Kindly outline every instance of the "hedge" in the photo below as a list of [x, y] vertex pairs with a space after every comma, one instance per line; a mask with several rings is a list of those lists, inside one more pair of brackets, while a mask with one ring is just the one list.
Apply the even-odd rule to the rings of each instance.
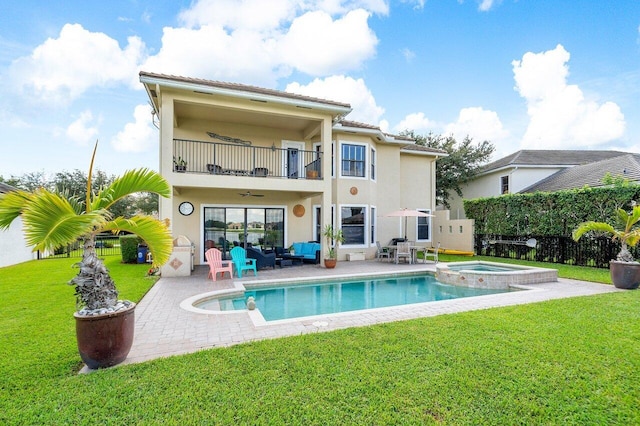
[[494, 197], [464, 200], [466, 218], [475, 219], [475, 234], [520, 235], [570, 236], [574, 228], [581, 223], [590, 220], [615, 223], [615, 213], [618, 208], [630, 210], [636, 201], [640, 200], [640, 185], [632, 185], [574, 189], [548, 193], [510, 194]]

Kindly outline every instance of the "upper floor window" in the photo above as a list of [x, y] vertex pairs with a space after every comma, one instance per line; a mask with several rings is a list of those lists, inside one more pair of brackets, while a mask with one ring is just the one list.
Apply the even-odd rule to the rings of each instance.
[[375, 181], [376, 177], [376, 150], [373, 148], [371, 148], [370, 155], [370, 166], [371, 170], [370, 171], [370, 179]]
[[344, 143], [341, 148], [342, 176], [365, 177], [365, 167], [366, 153], [365, 146], [363, 145], [350, 144]]
[[501, 179], [501, 194], [508, 194], [509, 192], [509, 177], [507, 176], [502, 176]]

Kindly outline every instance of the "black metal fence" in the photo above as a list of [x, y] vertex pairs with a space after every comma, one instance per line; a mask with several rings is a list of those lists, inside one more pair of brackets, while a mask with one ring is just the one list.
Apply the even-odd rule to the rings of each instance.
[[[475, 234], [475, 253], [479, 255], [544, 262], [604, 268], [608, 268], [610, 260], [616, 258], [620, 248], [620, 243], [608, 237], [595, 237], [583, 236], [577, 243], [571, 238], [563, 236], [514, 236]], [[638, 256], [637, 247], [630, 250], [634, 258]]]
[[[96, 254], [100, 257], [114, 255], [121, 255], [119, 236], [97, 236], [96, 241]], [[81, 258], [83, 251], [82, 241], [78, 240], [73, 244], [58, 248], [53, 253], [47, 252], [38, 252], [38, 259], [57, 258]]]

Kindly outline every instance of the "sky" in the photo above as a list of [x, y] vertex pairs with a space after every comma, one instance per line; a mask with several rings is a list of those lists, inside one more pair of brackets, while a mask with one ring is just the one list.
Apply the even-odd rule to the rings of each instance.
[[493, 161], [521, 149], [596, 149], [640, 152], [640, 0], [553, 0], [172, 0], [48, 1], [25, 0], [0, 4], [0, 175], [6, 179], [28, 173], [51, 174], [79, 169], [86, 172], [96, 139], [99, 144], [95, 167], [111, 175], [142, 166], [158, 170], [158, 134], [138, 73], [143, 71], [253, 85], [349, 103], [353, 109], [346, 119], [380, 126], [384, 132], [397, 133], [410, 129], [421, 135], [431, 133], [491, 142], [496, 148]]

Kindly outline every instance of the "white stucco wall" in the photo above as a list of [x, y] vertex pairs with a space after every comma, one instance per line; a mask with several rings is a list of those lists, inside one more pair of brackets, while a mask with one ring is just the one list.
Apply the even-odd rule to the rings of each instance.
[[22, 222], [21, 218], [17, 218], [8, 229], [4, 231], [0, 231], [0, 267], [8, 266], [27, 261], [35, 258], [35, 254], [32, 252], [31, 248], [26, 245], [22, 230]]

